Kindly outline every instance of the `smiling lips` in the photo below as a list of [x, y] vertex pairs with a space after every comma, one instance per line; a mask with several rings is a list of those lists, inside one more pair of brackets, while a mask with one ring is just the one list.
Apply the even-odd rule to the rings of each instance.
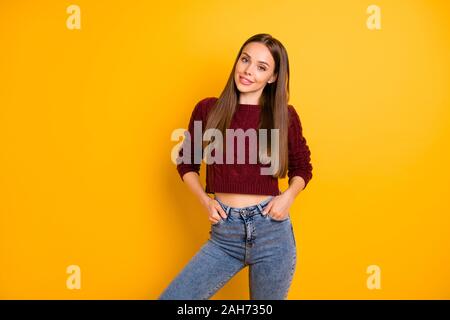
[[251, 85], [253, 82], [241, 76], [239, 76], [240, 83], [244, 85]]

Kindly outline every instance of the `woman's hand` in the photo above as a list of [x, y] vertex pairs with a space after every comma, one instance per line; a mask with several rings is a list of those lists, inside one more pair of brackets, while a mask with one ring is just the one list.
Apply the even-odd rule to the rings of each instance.
[[263, 211], [263, 215], [267, 214], [271, 217], [276, 220], [282, 220], [286, 219], [289, 214], [289, 210], [295, 198], [289, 193], [285, 192], [280, 195], [276, 196], [271, 200]]
[[208, 217], [210, 221], [214, 224], [219, 222], [222, 218], [226, 220], [227, 216], [221, 205], [219, 204], [217, 200], [209, 198], [209, 200], [207, 199], [204, 205], [208, 213]]

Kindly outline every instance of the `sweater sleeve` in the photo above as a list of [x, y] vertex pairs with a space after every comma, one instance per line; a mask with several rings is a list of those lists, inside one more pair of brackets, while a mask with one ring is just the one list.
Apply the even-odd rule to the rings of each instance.
[[[178, 152], [177, 163], [177, 170], [179, 175], [182, 181], [185, 173], [192, 171], [200, 175], [200, 170], [201, 162], [203, 155], [201, 147], [203, 132], [204, 125], [203, 120], [203, 114], [202, 109], [205, 98], [197, 103], [192, 112], [189, 123], [188, 128], [184, 133], [185, 137], [183, 142]], [[200, 139], [197, 143], [197, 152], [200, 152], [201, 158], [196, 160], [194, 156], [196, 149], [194, 142], [194, 121], [201, 121], [202, 127]], [[187, 153], [185, 158], [183, 157], [185, 152]]]
[[289, 105], [288, 107], [290, 116], [290, 120], [288, 134], [288, 175], [289, 179], [288, 182], [290, 185], [291, 179], [295, 176], [299, 176], [303, 178], [305, 182], [305, 189], [312, 176], [312, 170], [313, 168], [311, 164], [310, 154], [310, 150], [305, 139], [302, 134], [302, 125], [298, 114], [293, 106]]

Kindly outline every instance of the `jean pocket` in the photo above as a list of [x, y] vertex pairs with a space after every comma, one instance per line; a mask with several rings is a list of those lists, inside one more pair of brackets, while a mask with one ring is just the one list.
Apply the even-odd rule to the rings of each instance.
[[288, 214], [287, 218], [281, 220], [275, 219], [269, 215], [267, 214], [266, 213], [265, 217], [267, 220], [278, 223], [284, 222], [289, 220], [290, 218], [290, 214]]
[[210, 225], [214, 226], [218, 226], [223, 224], [224, 223], [225, 223], [228, 218], [228, 217], [226, 218], [222, 218], [216, 223]]

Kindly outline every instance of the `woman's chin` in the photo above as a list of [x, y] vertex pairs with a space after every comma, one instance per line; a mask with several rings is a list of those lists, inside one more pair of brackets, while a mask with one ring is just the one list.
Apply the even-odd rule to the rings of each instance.
[[239, 91], [245, 93], [253, 91], [252, 89], [245, 86], [239, 85], [238, 84], [237, 88]]

